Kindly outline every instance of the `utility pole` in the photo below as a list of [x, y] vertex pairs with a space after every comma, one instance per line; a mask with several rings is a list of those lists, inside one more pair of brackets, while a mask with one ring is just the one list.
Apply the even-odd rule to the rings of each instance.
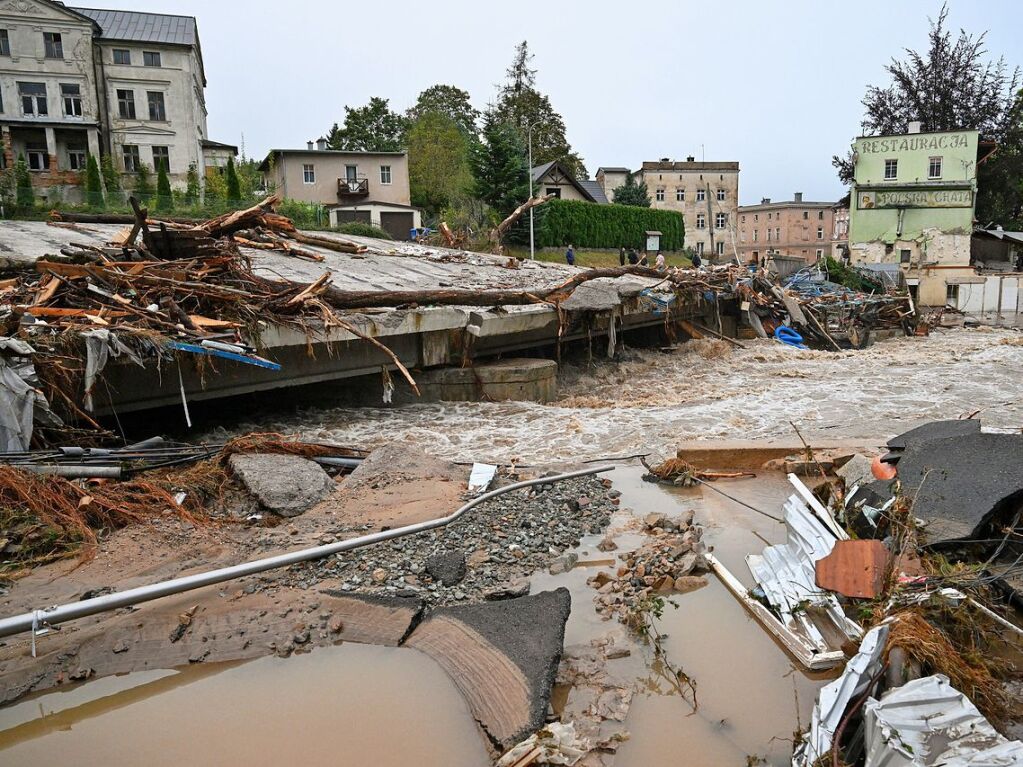
[[[531, 201], [533, 198], [532, 159], [531, 144], [531, 139], [532, 131], [536, 124], [536, 122], [528, 126], [527, 133], [528, 157], [528, 165], [529, 195]], [[535, 261], [534, 224], [534, 214], [533, 207], [530, 207], [529, 214], [530, 259]]]

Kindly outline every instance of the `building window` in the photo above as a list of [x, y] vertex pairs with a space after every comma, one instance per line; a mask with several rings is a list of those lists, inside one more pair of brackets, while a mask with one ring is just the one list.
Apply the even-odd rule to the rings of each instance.
[[655, 193], [655, 197], [656, 201], [661, 202], [665, 201], [665, 190], [662, 188], [658, 188]]
[[704, 244], [702, 241], [697, 243], [697, 245], [696, 250], [698, 255], [702, 256], [704, 252]]
[[161, 67], [161, 52], [145, 51], [143, 53], [143, 64], [147, 67]]
[[0, 29], [0, 55], [5, 56], [10, 56], [10, 49], [9, 34], [7, 29]]
[[305, 184], [311, 184], [315, 183], [315, 169], [313, 164], [303, 164], [303, 180]]
[[706, 189], [697, 189], [696, 194], [696, 201], [701, 202], [705, 201], [706, 197]]
[[805, 220], [809, 219], [808, 218], [808, 211], [803, 211], [802, 214], [802, 218]]
[[898, 161], [895, 159], [885, 160], [884, 169], [884, 179], [889, 180], [897, 179], [898, 165]]
[[773, 214], [769, 212], [767, 215], [767, 218], [769, 221], [772, 220]]
[[727, 213], [720, 212], [715, 214], [715, 229], [725, 229], [727, 225]]
[[44, 39], [45, 57], [51, 59], [63, 59], [62, 37], [60, 33], [43, 32]]
[[84, 171], [86, 167], [86, 153], [85, 149], [75, 148], [68, 148], [67, 152], [68, 158], [68, 166], [71, 171]]
[[824, 228], [822, 227], [818, 227], [816, 237], [818, 240], [823, 239], [824, 235]]
[[956, 307], [958, 306], [958, 302], [959, 284], [947, 284], [946, 289], [946, 304]]
[[900, 249], [900, 263], [905, 264], [909, 264], [911, 260], [911, 250], [907, 249]]
[[18, 82], [18, 89], [22, 102], [23, 115], [28, 116], [44, 116], [48, 115], [48, 111], [46, 91], [45, 83]]
[[82, 104], [80, 86], [76, 84], [61, 84], [60, 86], [64, 115], [70, 117], [82, 117]]
[[164, 94], [160, 92], [147, 91], [147, 97], [149, 117], [150, 121], [166, 121], [166, 116]]
[[754, 214], [754, 222], [758, 222], [759, 220], [759, 216], [758, 214]]
[[548, 187], [545, 191], [545, 195], [552, 195], [554, 198], [559, 199], [561, 198], [561, 187]]
[[47, 155], [45, 151], [41, 149], [28, 148], [26, 153], [27, 157], [28, 167], [30, 171], [44, 171], [48, 169], [48, 164]]
[[380, 184], [391, 184], [392, 182], [391, 166], [387, 165], [380, 165]]
[[758, 238], [759, 230], [755, 229], [753, 231], [753, 242], [757, 242]]
[[679, 202], [685, 202], [685, 190], [682, 188], [676, 188], [676, 200]]
[[132, 90], [117, 89], [116, 92], [118, 107], [118, 113], [120, 118], [125, 119], [136, 119], [136, 114], [134, 98], [134, 94]]
[[113, 49], [113, 63], [116, 65], [131, 65], [131, 52], [127, 49]]
[[138, 145], [122, 145], [122, 158], [125, 172], [137, 172], [141, 166], [140, 160], [139, 149]]
[[716, 253], [720, 256], [724, 255], [724, 243], [719, 240], [716, 244]]
[[162, 167], [166, 173], [170, 173], [169, 154], [169, 147], [165, 146], [153, 146], [152, 150], [154, 170], [158, 172]]
[[716, 193], [718, 201], [726, 201], [726, 190], [719, 188]]
[[942, 157], [938, 156], [939, 157], [930, 157], [929, 159], [928, 178], [933, 179], [941, 178], [942, 172]]
[[815, 252], [816, 258], [819, 259], [823, 257], [823, 250], [818, 248]]
[[743, 223], [743, 225], [746, 221], [746, 217], [747, 216], [743, 215], [741, 217], [741, 223]]
[[706, 229], [706, 223], [705, 214], [699, 213], [696, 217], [696, 229]]
[[775, 231], [775, 239], [780, 242], [781, 238], [780, 233], [781, 232], [780, 228], [776, 228]]
[[766, 239], [769, 243], [770, 242], [772, 238], [772, 232], [771, 228], [767, 228], [766, 231]]
[[824, 220], [824, 211], [823, 210], [819, 211], [817, 216], [818, 220]]

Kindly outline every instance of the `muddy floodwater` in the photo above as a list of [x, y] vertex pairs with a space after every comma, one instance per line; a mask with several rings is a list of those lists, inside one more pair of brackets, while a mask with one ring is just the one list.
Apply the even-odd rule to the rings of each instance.
[[[631, 350], [623, 361], [563, 370], [560, 399], [551, 405], [524, 403], [452, 403], [357, 409], [316, 406], [292, 413], [253, 413], [248, 421], [205, 432], [207, 439], [250, 430], [292, 432], [304, 438], [368, 447], [395, 441], [454, 460], [526, 461], [541, 464], [637, 453], [669, 453], [686, 440], [793, 438], [792, 420], [808, 438], [873, 443], [926, 421], [979, 412], [987, 428], [1018, 429], [1023, 423], [1023, 347], [1020, 334], [1009, 331], [949, 331], [922, 338], [888, 340], [859, 353], [800, 352], [768, 341], [748, 342], [744, 351], [697, 343], [678, 351]], [[266, 658], [241, 664], [191, 667], [96, 681], [0, 710], [0, 764], [35, 764], [55, 757], [80, 765], [135, 763], [153, 766], [189, 764], [486, 765], [489, 759], [474, 722], [452, 683], [432, 661], [414, 651], [346, 644], [284, 659]], [[615, 660], [637, 689], [624, 724], [631, 737], [620, 747], [615, 764], [624, 767], [667, 764], [706, 767], [790, 763], [792, 732], [805, 728], [818, 689], [829, 677], [804, 673], [714, 577], [703, 589], [674, 597], [657, 625], [670, 661], [696, 681], [698, 707], [666, 688], [651, 671], [650, 649], [637, 644], [628, 658]], [[654, 511], [676, 516], [691, 508], [718, 558], [745, 584], [752, 583], [744, 557], [784, 538], [783, 526], [707, 488], [677, 489], [643, 482], [637, 462], [620, 462], [609, 476], [623, 496], [611, 525], [619, 549], [610, 555], [595, 548], [601, 536], [587, 536], [579, 546], [580, 566], [557, 577], [541, 572], [532, 577], [533, 592], [566, 585], [574, 601], [566, 632], [566, 646], [585, 646], [618, 627], [597, 615], [586, 579], [614, 558], [644, 542], [635, 518]], [[792, 489], [781, 473], [763, 473], [755, 479], [719, 482], [714, 485], [753, 507], [775, 513]]]
[[310, 407], [286, 416], [274, 413], [202, 435], [212, 439], [244, 431], [270, 429], [317, 439], [368, 447], [397, 440], [451, 459], [539, 462], [656, 451], [685, 440], [795, 438], [790, 421], [796, 422], [804, 435], [820, 439], [890, 436], [931, 420], [957, 417], [980, 410], [985, 427], [1012, 429], [1023, 426], [1023, 333], [987, 329], [939, 331], [928, 337], [891, 339], [862, 350], [838, 353], [793, 349], [771, 340], [745, 341], [746, 349], [731, 349], [725, 345], [685, 344], [677, 351], [629, 350], [623, 363], [600, 360], [592, 366], [569, 367], [559, 375], [559, 400], [551, 405], [518, 402], [425, 404], [393, 408], [348, 408]]
[[214, 765], [318, 765], [404, 767], [415, 764], [436, 767], [488, 764], [486, 748], [465, 703], [449, 679], [433, 660], [415, 650], [345, 644], [283, 659], [270, 657], [239, 664], [195, 665], [176, 671], [146, 672], [98, 680], [65, 692], [48, 693], [0, 711], [0, 765], [44, 764], [57, 759], [80, 767]]

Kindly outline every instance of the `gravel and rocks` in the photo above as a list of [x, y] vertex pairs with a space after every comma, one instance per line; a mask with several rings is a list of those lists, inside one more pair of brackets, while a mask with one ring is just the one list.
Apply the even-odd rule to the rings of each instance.
[[[609, 522], [618, 498], [612, 496], [604, 479], [583, 477], [506, 493], [476, 507], [452, 525], [292, 568], [288, 577], [304, 585], [329, 578], [340, 582], [340, 591], [421, 598], [432, 605], [456, 604], [516, 597], [529, 593], [528, 575], [548, 568], [557, 560], [568, 569], [569, 559], [558, 560], [584, 536], [603, 533]], [[464, 578], [449, 578], [448, 568], [437, 568], [441, 561], [457, 564], [464, 557]]]

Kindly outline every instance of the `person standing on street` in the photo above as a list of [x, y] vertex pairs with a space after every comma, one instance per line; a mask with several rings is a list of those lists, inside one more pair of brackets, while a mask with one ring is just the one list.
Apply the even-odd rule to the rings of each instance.
[[620, 265], [625, 267], [626, 261], [626, 250], [624, 246], [620, 247], [619, 257]]
[[569, 244], [568, 248], [565, 255], [566, 259], [568, 265], [573, 266], [575, 262], [575, 257], [574, 250], [572, 244]]

